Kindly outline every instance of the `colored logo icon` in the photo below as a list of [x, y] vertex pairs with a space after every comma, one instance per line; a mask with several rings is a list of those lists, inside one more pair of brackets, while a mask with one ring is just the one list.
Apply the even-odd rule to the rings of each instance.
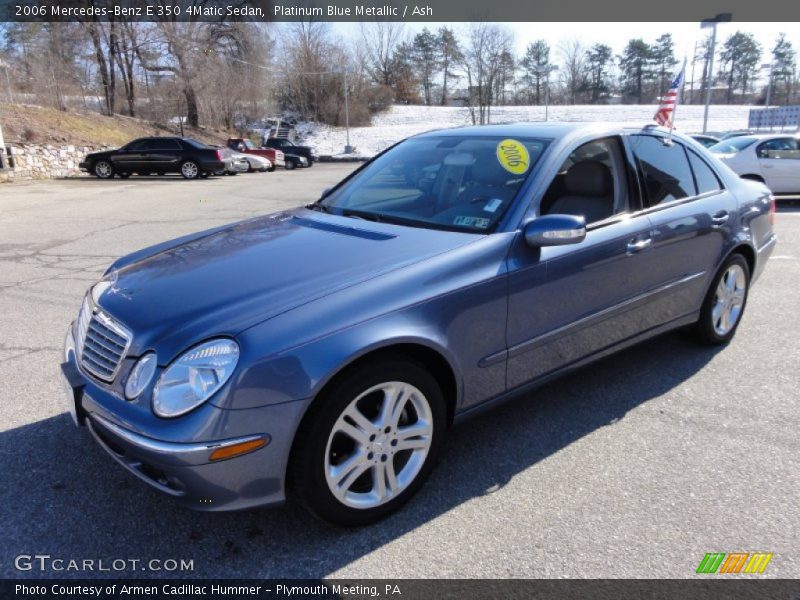
[[767, 566], [773, 557], [773, 553], [706, 553], [696, 570], [697, 574], [737, 574], [741, 573], [750, 574], [760, 574], [764, 572]]

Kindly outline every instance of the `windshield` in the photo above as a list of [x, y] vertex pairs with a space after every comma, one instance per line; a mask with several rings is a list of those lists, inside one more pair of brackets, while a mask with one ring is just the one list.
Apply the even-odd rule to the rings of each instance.
[[548, 140], [478, 136], [443, 136], [408, 139], [372, 162], [350, 180], [321, 200], [317, 206], [336, 214], [416, 226], [485, 233], [494, 227], [512, 203], [518, 191], [547, 146]]
[[727, 139], [715, 144], [709, 148], [710, 151], [717, 154], [730, 154], [738, 152], [754, 143], [757, 139], [752, 137], [743, 136], [741, 137], [736, 137]]

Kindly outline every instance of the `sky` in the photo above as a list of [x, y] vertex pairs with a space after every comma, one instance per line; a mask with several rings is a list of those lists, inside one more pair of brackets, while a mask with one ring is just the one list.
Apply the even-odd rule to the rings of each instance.
[[[561, 41], [578, 38], [587, 46], [597, 43], [603, 43], [610, 46], [616, 54], [620, 54], [629, 40], [641, 37], [647, 42], [651, 42], [664, 33], [671, 33], [675, 44], [675, 56], [681, 61], [684, 56], [690, 61], [696, 41], [700, 42], [710, 30], [701, 30], [699, 23], [648, 22], [644, 23], [569, 23], [502, 23], [514, 32], [518, 55], [522, 54], [529, 43], [537, 39], [545, 39], [555, 51]], [[718, 25], [717, 35], [718, 49], [727, 37], [737, 31], [751, 32], [764, 49], [763, 62], [769, 62], [768, 50], [772, 48], [779, 33], [785, 32], [796, 50], [800, 51], [800, 28], [797, 23], [744, 23], [731, 22]], [[359, 35], [359, 23], [334, 23], [332, 29], [346, 39]], [[444, 23], [407, 23], [406, 28], [410, 36], [426, 27], [432, 30], [438, 29]], [[469, 25], [465, 23], [445, 24], [458, 29], [466, 29]]]

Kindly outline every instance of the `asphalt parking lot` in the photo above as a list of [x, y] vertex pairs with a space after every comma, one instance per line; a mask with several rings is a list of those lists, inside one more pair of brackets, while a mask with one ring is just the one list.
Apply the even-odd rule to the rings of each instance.
[[[298, 508], [231, 514], [201, 514], [178, 508], [127, 474], [92, 441], [88, 433], [76, 429], [65, 411], [57, 371], [64, 334], [86, 289], [116, 256], [182, 234], [311, 201], [354, 166], [322, 164], [305, 171], [247, 175], [188, 182], [175, 177], [98, 181], [91, 178], [0, 186], [0, 523], [0, 572], [4, 577], [77, 576], [81, 573], [16, 571], [13, 560], [19, 554], [45, 554], [66, 559], [193, 559], [194, 572], [171, 574], [201, 577], [586, 577], [609, 578], [692, 577], [705, 552], [774, 552], [764, 577], [800, 578], [800, 375], [800, 299], [800, 208], [783, 206], [776, 221], [780, 242], [761, 280], [754, 288], [736, 340], [725, 349], [699, 348], [679, 334], [668, 334], [600, 362], [453, 430], [440, 464], [420, 494], [400, 513], [368, 529], [342, 530], [317, 521]], [[122, 572], [95, 575], [157, 576], [162, 573]]]

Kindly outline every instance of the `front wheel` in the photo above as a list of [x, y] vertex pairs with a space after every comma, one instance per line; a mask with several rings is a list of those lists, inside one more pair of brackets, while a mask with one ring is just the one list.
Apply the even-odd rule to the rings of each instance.
[[290, 469], [291, 487], [304, 505], [320, 518], [343, 526], [360, 526], [379, 520], [397, 510], [415, 494], [431, 471], [442, 444], [446, 426], [446, 409], [442, 392], [436, 380], [419, 363], [398, 359], [372, 363], [349, 372], [318, 399], [297, 434]]
[[181, 175], [186, 179], [195, 179], [199, 177], [201, 172], [197, 162], [191, 161], [185, 161], [181, 166]]
[[702, 306], [700, 317], [694, 328], [697, 337], [701, 342], [712, 345], [721, 345], [729, 342], [735, 334], [745, 308], [749, 289], [750, 277], [750, 271], [747, 261], [741, 254], [735, 253], [728, 258], [719, 270], [713, 281]]
[[94, 164], [94, 174], [100, 179], [110, 179], [114, 177], [115, 170], [111, 162], [105, 160], [101, 160]]

